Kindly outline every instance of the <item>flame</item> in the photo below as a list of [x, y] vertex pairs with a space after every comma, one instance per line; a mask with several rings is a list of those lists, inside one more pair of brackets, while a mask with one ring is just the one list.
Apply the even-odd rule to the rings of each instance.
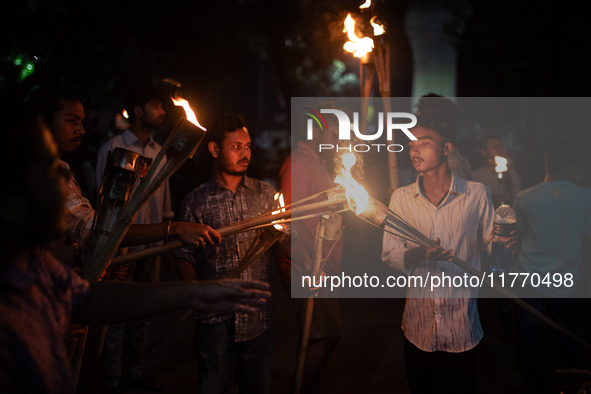
[[508, 161], [506, 158], [499, 156], [495, 156], [495, 163], [496, 165], [495, 170], [498, 174], [498, 178], [501, 179], [502, 177], [502, 173], [508, 171], [508, 169], [507, 165]]
[[371, 18], [370, 22], [373, 28], [374, 34], [374, 36], [378, 36], [383, 34], [385, 33], [385, 29], [383, 25], [374, 22], [377, 17], [375, 16]]
[[360, 58], [371, 52], [374, 46], [373, 40], [368, 37], [359, 38], [355, 33], [355, 22], [350, 13], [349, 12], [344, 22], [344, 28], [343, 32], [347, 33], [349, 41], [344, 44], [345, 51], [349, 52], [354, 54], [354, 56]]
[[[282, 193], [276, 193], [274, 196], [274, 200], [278, 202], [278, 207], [279, 205], [280, 209], [272, 212], [271, 214], [273, 215], [277, 214], [281, 212], [285, 212], [286, 208], [285, 210], [284, 198]], [[274, 224], [274, 227], [278, 230], [284, 230], [284, 226], [280, 224]], [[273, 223], [275, 222], [270, 222]]]
[[334, 182], [345, 187], [345, 194], [350, 207], [352, 208], [357, 215], [361, 214], [367, 207], [369, 202], [369, 195], [365, 189], [354, 179], [351, 173], [351, 170], [355, 164], [357, 159], [354, 153], [350, 152], [345, 152], [342, 157], [342, 162], [344, 170], [342, 174], [338, 175], [335, 179]]
[[125, 119], [129, 119], [129, 117], [128, 113], [126, 109], [123, 109], [121, 113], [122, 113], [122, 114]]
[[364, 4], [360, 5], [359, 8], [362, 9], [369, 8], [371, 5], [371, 0], [366, 0]]
[[184, 108], [187, 120], [203, 130], [206, 131], [206, 129], [201, 125], [199, 123], [193, 110], [191, 109], [187, 100], [183, 98], [178, 98], [171, 97], [172, 100], [175, 106], [180, 106]]

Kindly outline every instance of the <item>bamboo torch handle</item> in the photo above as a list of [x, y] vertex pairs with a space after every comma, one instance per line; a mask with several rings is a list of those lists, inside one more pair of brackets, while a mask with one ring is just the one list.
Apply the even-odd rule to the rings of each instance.
[[[216, 229], [222, 237], [236, 234], [254, 227], [269, 224], [273, 221], [284, 219], [289, 217], [302, 215], [319, 209], [326, 208], [332, 205], [335, 206], [346, 202], [344, 196], [333, 200], [328, 200], [320, 202], [308, 204], [301, 207], [297, 207], [272, 215], [262, 215]], [[110, 266], [112, 267], [160, 254], [170, 252], [181, 248], [188, 245], [179, 240], [174, 240], [163, 245], [145, 249], [140, 251], [121, 256], [116, 257], [111, 260]]]
[[[145, 249], [135, 252], [113, 258], [111, 261], [110, 268], [131, 262], [156, 255], [158, 255], [174, 251], [184, 247], [190, 246], [179, 240], [176, 240], [169, 242], [162, 245]], [[222, 237], [238, 233], [243, 229], [239, 226], [226, 226], [217, 230]]]

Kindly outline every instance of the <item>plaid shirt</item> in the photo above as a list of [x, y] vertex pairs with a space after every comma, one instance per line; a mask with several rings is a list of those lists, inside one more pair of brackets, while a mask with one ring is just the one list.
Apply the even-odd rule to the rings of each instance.
[[[181, 205], [180, 215], [181, 221], [205, 223], [215, 229], [271, 211], [275, 208], [274, 196], [275, 191], [272, 186], [262, 181], [245, 176], [235, 193], [223, 187], [213, 178], [186, 195]], [[202, 280], [227, 278], [233, 269], [238, 266], [259, 234], [261, 230], [242, 232], [234, 235], [223, 237], [221, 243], [203, 248], [185, 248], [176, 252], [177, 258], [190, 262], [196, 271], [197, 278]], [[215, 324], [231, 317], [235, 319], [235, 341], [240, 342], [250, 340], [264, 333], [270, 326], [270, 307], [266, 303], [254, 312], [248, 313], [239, 312], [205, 317], [201, 317], [204, 324]], [[239, 274], [238, 278], [268, 282], [269, 257], [267, 252]]]

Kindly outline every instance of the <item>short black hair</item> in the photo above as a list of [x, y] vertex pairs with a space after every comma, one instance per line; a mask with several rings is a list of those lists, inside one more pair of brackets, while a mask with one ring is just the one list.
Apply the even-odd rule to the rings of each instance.
[[450, 99], [433, 93], [429, 93], [420, 97], [417, 106], [417, 110], [415, 114], [417, 118], [417, 126], [433, 130], [440, 134], [445, 142], [455, 142], [457, 136], [458, 120], [458, 113], [456, 104]]
[[134, 110], [135, 107], [139, 107], [143, 108], [146, 104], [154, 100], [164, 103], [166, 99], [170, 96], [162, 84], [158, 83], [158, 81], [141, 81], [130, 84], [130, 85], [124, 98], [124, 106], [128, 113], [130, 121], [133, 121], [135, 117]]
[[46, 84], [39, 87], [32, 92], [29, 98], [28, 103], [30, 110], [41, 114], [44, 118], [48, 125], [51, 125], [55, 114], [64, 108], [64, 102], [82, 101], [79, 93], [73, 88], [67, 86], [56, 84]]
[[207, 133], [208, 141], [213, 141], [219, 146], [221, 146], [222, 142], [225, 138], [226, 133], [235, 131], [242, 128], [246, 127], [246, 123], [245, 119], [241, 116], [236, 114], [230, 113], [224, 113], [219, 115], [213, 120], [212, 124]]

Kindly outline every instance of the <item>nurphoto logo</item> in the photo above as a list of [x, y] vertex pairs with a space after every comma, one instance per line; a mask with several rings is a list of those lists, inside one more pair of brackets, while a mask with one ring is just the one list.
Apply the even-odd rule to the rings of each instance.
[[351, 144], [352, 133], [357, 140], [366, 141], [375, 141], [381, 138], [385, 130], [387, 142], [393, 141], [394, 131], [399, 130], [403, 132], [409, 140], [417, 140], [410, 130], [417, 122], [416, 115], [405, 112], [379, 112], [377, 118], [377, 125], [372, 133], [365, 134], [359, 130], [359, 112], [353, 112], [353, 123], [348, 115], [344, 111], [336, 109], [320, 109], [320, 112], [314, 110], [305, 106], [305, 114], [310, 117], [307, 121], [307, 140], [314, 140], [314, 124], [316, 124], [321, 133], [328, 131], [328, 124], [323, 114], [327, 114], [330, 116], [335, 116], [338, 123], [338, 144], [332, 144], [322, 143], [318, 145], [318, 151], [328, 150], [364, 152], [375, 151], [401, 152], [404, 148], [402, 144], [370, 143]]

